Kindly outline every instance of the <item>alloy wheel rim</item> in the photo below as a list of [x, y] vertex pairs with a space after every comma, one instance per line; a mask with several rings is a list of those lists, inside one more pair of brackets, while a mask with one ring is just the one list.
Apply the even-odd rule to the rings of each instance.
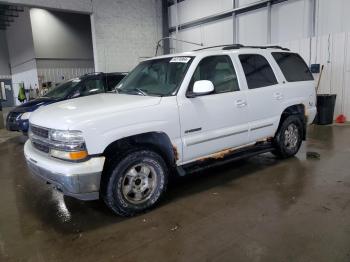
[[296, 148], [298, 143], [299, 137], [299, 132], [297, 126], [293, 123], [291, 123], [287, 128], [284, 133], [285, 138], [284, 140], [284, 144], [287, 149], [292, 150]]
[[123, 179], [122, 184], [122, 192], [125, 199], [129, 202], [133, 204], [141, 204], [147, 201], [153, 194], [155, 190], [157, 183], [157, 178], [155, 170], [152, 166], [146, 163], [142, 163], [135, 165], [128, 169]]

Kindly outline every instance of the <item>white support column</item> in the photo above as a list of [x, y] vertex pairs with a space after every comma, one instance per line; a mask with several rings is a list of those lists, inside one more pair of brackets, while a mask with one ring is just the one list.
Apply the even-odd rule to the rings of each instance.
[[311, 0], [311, 24], [310, 33], [310, 37], [312, 37], [316, 36], [316, 25], [317, 21], [316, 20], [317, 4], [317, 0]]
[[[179, 26], [179, 22], [178, 7], [178, 1], [176, 0], [174, 0], [175, 4], [176, 15], [175, 19], [176, 17], [176, 29], [175, 38], [178, 39]], [[179, 52], [178, 51], [177, 44], [178, 46], [177, 41], [173, 41], [173, 45], [175, 53]]]
[[271, 10], [272, 8], [270, 0], [267, 4], [267, 43], [270, 44], [271, 44], [272, 39], [271, 34], [271, 25], [272, 27], [271, 20]]

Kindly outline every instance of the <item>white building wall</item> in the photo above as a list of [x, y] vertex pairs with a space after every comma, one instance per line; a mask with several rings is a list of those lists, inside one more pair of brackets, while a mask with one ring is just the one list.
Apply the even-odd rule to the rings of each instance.
[[267, 19], [267, 9], [262, 9], [254, 11], [245, 14], [237, 15], [237, 33], [238, 37], [237, 39], [239, 43], [249, 45], [264, 45], [268, 43]]
[[312, 2], [308, 0], [294, 0], [294, 1], [277, 4], [272, 6], [271, 15], [271, 42], [273, 43], [308, 37], [312, 31]]

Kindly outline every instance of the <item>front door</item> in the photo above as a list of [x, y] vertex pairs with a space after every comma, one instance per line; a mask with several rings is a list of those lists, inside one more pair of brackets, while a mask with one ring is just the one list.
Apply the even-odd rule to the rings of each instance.
[[248, 114], [247, 99], [244, 91], [240, 90], [236, 73], [230, 56], [224, 55], [205, 57], [200, 61], [193, 75], [186, 93], [191, 94], [192, 89], [195, 82], [201, 80], [208, 80], [213, 83], [215, 91], [210, 94], [194, 97], [189, 96], [178, 101], [179, 107], [181, 128], [183, 144], [183, 163], [190, 162], [220, 151], [246, 144], [248, 140]]

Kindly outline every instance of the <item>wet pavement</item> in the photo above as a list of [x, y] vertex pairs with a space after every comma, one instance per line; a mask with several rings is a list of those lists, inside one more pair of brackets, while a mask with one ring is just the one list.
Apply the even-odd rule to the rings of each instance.
[[[146, 214], [127, 219], [115, 216], [99, 201], [83, 202], [63, 196], [30, 177], [25, 164], [23, 154], [23, 138], [18, 136], [0, 141], [0, 261], [205, 261], [350, 261], [350, 126], [310, 127], [308, 142], [304, 143], [297, 157], [283, 161], [275, 159], [272, 155], [266, 154], [213, 169], [187, 177], [174, 180], [165, 198], [159, 207]], [[307, 150], [321, 154], [320, 159], [306, 157]]]

